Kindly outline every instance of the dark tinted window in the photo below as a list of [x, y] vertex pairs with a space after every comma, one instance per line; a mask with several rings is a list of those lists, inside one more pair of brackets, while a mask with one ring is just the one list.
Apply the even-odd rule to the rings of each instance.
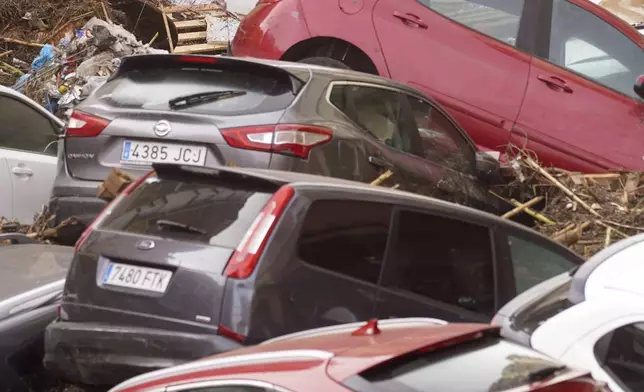
[[[27, 151], [37, 153], [44, 153], [48, 145], [53, 141], [58, 140], [53, 126], [49, 119], [26, 104], [16, 99], [0, 95], [0, 148], [7, 148]], [[52, 155], [56, 155], [56, 148], [51, 147], [47, 149], [46, 153]]]
[[516, 289], [517, 294], [522, 292], [548, 279], [570, 270], [577, 266], [569, 259], [558, 253], [543, 247], [537, 243], [513, 236], [508, 236], [508, 240], [514, 273]]
[[[603, 363], [604, 367], [625, 390], [633, 392], [644, 390], [644, 323], [627, 325], [617, 329], [603, 338], [599, 340], [595, 349], [595, 353], [599, 362]], [[607, 348], [600, 347], [607, 345]]]
[[326, 200], [314, 202], [308, 210], [303, 227], [299, 245], [299, 254], [304, 261], [312, 265], [368, 282], [376, 283], [380, 276], [389, 230], [391, 207], [385, 204], [363, 202], [359, 201], [341, 201]]
[[562, 365], [533, 350], [493, 337], [487, 337], [475, 342], [463, 343], [440, 350], [427, 353], [420, 351], [375, 367], [361, 374], [366, 380], [376, 385], [377, 389], [388, 392], [411, 391], [423, 392], [430, 391], [470, 392], [474, 391], [489, 392], [505, 391], [530, 384], [529, 374], [545, 368]]
[[525, 307], [513, 316], [513, 324], [516, 329], [523, 331], [530, 335], [541, 325], [549, 319], [555, 316], [561, 312], [569, 308], [573, 305], [568, 299], [571, 282], [569, 281], [533, 303]]
[[391, 147], [405, 152], [419, 154], [420, 137], [409, 103], [403, 94], [399, 92], [382, 88], [357, 85], [335, 85], [332, 89], [330, 97], [331, 103], [344, 113], [350, 119], [377, 139]]
[[638, 98], [633, 88], [637, 78], [644, 70], [644, 51], [635, 43], [607, 22], [582, 8], [564, 0], [555, 0], [552, 18], [549, 59], [556, 64], [578, 73], [631, 97]]
[[450, 19], [509, 44], [514, 46], [518, 37], [520, 19], [524, 3], [524, 0], [509, 1], [507, 0], [417, 0], [418, 2]]
[[[252, 223], [270, 198], [271, 194], [241, 187], [233, 187], [227, 184], [217, 185], [169, 180], [160, 180], [153, 178], [142, 185], [115, 208], [113, 212], [103, 223], [102, 229], [122, 231], [187, 241], [193, 241], [232, 248], [236, 248]], [[159, 221], [191, 226], [195, 229], [191, 232], [174, 228], [172, 224], [159, 224]]]
[[495, 308], [494, 274], [490, 234], [487, 228], [460, 221], [416, 212], [402, 211], [390, 258], [392, 266], [387, 265], [387, 277], [383, 282], [388, 286], [397, 288], [448, 304], [462, 307], [484, 315], [494, 315]]
[[130, 71], [107, 83], [97, 90], [96, 98], [107, 102], [112, 105], [127, 108], [157, 110], [169, 110], [169, 101], [177, 97], [207, 92], [232, 90], [246, 92], [243, 95], [176, 109], [185, 112], [203, 114], [226, 115], [252, 114], [285, 109], [294, 99], [293, 84], [285, 80], [266, 77], [256, 73], [222, 71], [214, 69], [171, 68], [167, 69], [150, 69]]
[[474, 151], [472, 147], [449, 119], [427, 102], [414, 97], [408, 96], [413, 111], [414, 117], [422, 142], [423, 151], [422, 152], [423, 157], [427, 159], [461, 172], [468, 173], [473, 172], [474, 166]]

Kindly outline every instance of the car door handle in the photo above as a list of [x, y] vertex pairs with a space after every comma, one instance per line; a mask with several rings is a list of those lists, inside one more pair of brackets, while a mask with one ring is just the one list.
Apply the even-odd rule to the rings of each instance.
[[369, 163], [377, 167], [385, 169], [391, 169], [392, 165], [385, 160], [384, 158], [377, 156], [369, 156], [368, 159]]
[[548, 76], [540, 75], [536, 78], [541, 81], [552, 87], [555, 87], [560, 89], [564, 92], [568, 93], [572, 93], [573, 89], [566, 84], [565, 80], [562, 79], [554, 76]]
[[12, 173], [17, 176], [25, 176], [29, 177], [33, 176], [33, 171], [30, 169], [26, 167], [17, 166], [12, 168]]
[[419, 28], [426, 29], [428, 28], [428, 24], [424, 23], [422, 19], [415, 15], [409, 13], [403, 14], [397, 11], [393, 11], [393, 16], [399, 19], [404, 23], [408, 25], [413, 25]]

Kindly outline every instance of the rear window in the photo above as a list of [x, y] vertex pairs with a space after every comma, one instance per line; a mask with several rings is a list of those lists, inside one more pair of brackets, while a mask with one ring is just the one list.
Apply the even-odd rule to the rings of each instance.
[[571, 284], [571, 280], [554, 290], [537, 301], [520, 310], [513, 318], [512, 322], [514, 327], [531, 335], [541, 324], [563, 311], [573, 306], [568, 297]]
[[[190, 113], [230, 116], [244, 114], [252, 114], [283, 110], [292, 103], [296, 95], [294, 87], [296, 83], [292, 77], [277, 78], [249, 72], [235, 72], [204, 68], [153, 68], [126, 72], [107, 83], [97, 90], [95, 98], [115, 107], [149, 110], [173, 110]], [[240, 91], [246, 94], [226, 98], [212, 102], [201, 102], [197, 104], [170, 109], [169, 101], [183, 96], [229, 90]]]
[[251, 189], [247, 187], [228, 184], [189, 182], [151, 178], [136, 189], [131, 195], [115, 206], [113, 211], [101, 226], [101, 230], [111, 230], [207, 244], [231, 248], [236, 248], [246, 232], [272, 195], [270, 192]]
[[[363, 372], [361, 376], [382, 391], [398, 392], [402, 391], [417, 392], [433, 391], [468, 392], [488, 392], [503, 391], [530, 384], [529, 376], [533, 373], [547, 368], [563, 366], [548, 357], [530, 349], [493, 337], [486, 337], [474, 342], [461, 344], [438, 351], [426, 353], [413, 353]], [[460, 376], [456, 382], [455, 375]]]

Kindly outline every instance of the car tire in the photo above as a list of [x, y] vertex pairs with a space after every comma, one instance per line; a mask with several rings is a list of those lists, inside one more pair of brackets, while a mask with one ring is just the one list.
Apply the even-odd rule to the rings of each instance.
[[326, 57], [309, 57], [300, 60], [297, 62], [302, 63], [324, 66], [333, 68], [337, 68], [341, 69], [350, 70], [351, 68], [342, 62], [338, 60], [332, 58]]

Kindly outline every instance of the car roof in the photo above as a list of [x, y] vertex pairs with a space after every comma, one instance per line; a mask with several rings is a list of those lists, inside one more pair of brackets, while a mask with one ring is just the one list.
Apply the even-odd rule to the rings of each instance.
[[13, 98], [18, 99], [28, 104], [43, 115], [56, 124], [61, 127], [64, 126], [64, 122], [45, 109], [44, 107], [25, 95], [11, 88], [0, 85], [0, 95], [5, 95]]
[[453, 217], [459, 216], [464, 218], [478, 221], [490, 226], [495, 225], [505, 226], [540, 237], [551, 242], [553, 246], [558, 246], [562, 251], [581, 259], [568, 249], [556, 243], [539, 233], [525, 226], [483, 211], [470, 207], [427, 196], [382, 186], [313, 174], [276, 170], [242, 167], [199, 168], [187, 166], [180, 166], [168, 164], [157, 164], [152, 166], [159, 172], [180, 170], [186, 173], [209, 173], [216, 174], [220, 172], [261, 179], [279, 185], [288, 184], [297, 189], [328, 190], [333, 190], [369, 196], [399, 205], [403, 205], [412, 208], [439, 210]]
[[[396, 357], [421, 348], [434, 345], [453, 339], [482, 332], [498, 335], [498, 329], [486, 324], [445, 324], [441, 320], [421, 319], [380, 320], [378, 327], [381, 333], [375, 335], [355, 336], [351, 334], [366, 323], [358, 323], [307, 331], [304, 336], [298, 335], [284, 338], [206, 358], [183, 365], [153, 372], [136, 377], [118, 386], [119, 391], [133, 390], [144, 385], [148, 388], [165, 385], [169, 382], [184, 382], [216, 378], [222, 376], [229, 378], [247, 377], [270, 382], [278, 381], [284, 388], [294, 388], [301, 381], [293, 374], [287, 377], [282, 372], [294, 369], [307, 375], [302, 381], [310, 384], [312, 379], [322, 382], [331, 379], [340, 382], [367, 369]], [[252, 376], [248, 375], [244, 367], [254, 366]], [[271, 369], [267, 368], [267, 362], [275, 366]], [[276, 378], [271, 370], [279, 372]]]

